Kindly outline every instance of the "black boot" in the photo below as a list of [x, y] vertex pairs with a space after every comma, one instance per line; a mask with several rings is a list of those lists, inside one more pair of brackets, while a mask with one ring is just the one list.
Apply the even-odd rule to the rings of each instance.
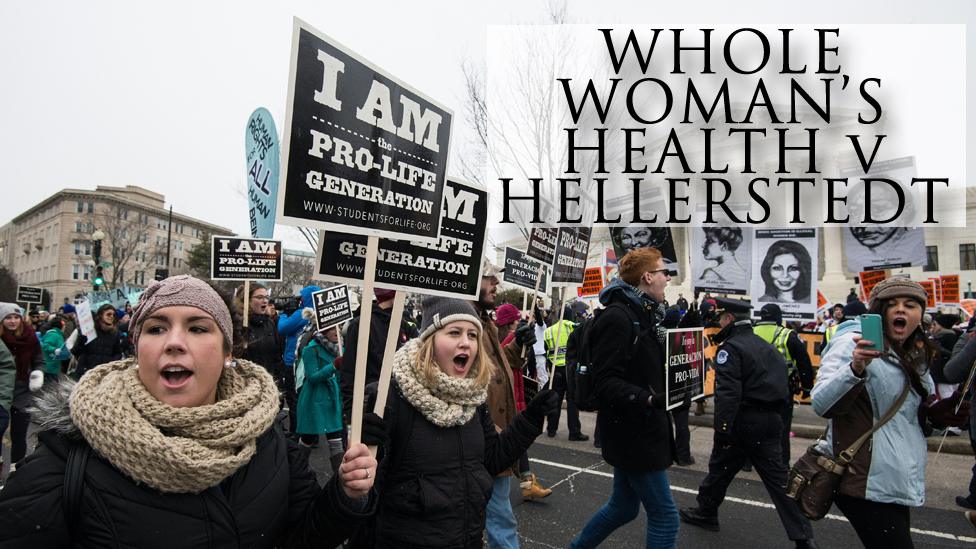
[[808, 539], [806, 540], [796, 540], [795, 545], [796, 549], [820, 549], [813, 539]]
[[705, 514], [699, 507], [690, 507], [679, 510], [680, 517], [685, 522], [712, 531], [720, 531], [719, 523], [716, 515]]

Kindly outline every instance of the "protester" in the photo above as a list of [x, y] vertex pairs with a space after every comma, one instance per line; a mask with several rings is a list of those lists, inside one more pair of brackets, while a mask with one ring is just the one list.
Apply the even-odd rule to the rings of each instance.
[[[0, 338], [0, 469], [2, 469], [3, 463], [3, 442], [7, 427], [10, 423], [13, 402], [16, 383], [16, 364], [13, 355]], [[0, 304], [1, 309], [5, 304]], [[0, 488], [2, 488], [2, 482], [0, 482]]]
[[716, 367], [713, 447], [706, 476], [699, 487], [696, 507], [680, 509], [680, 515], [684, 522], [713, 531], [719, 531], [718, 509], [724, 501], [731, 482], [746, 463], [751, 463], [760, 477], [787, 534], [797, 548], [817, 548], [812, 528], [793, 500], [788, 498], [785, 490], [787, 470], [781, 455], [781, 443], [783, 409], [791, 398], [787, 382], [787, 366], [784, 359], [775, 348], [754, 333], [750, 321], [751, 303], [727, 298], [717, 298], [716, 302], [721, 331], [712, 338], [719, 346], [715, 360]]
[[544, 335], [547, 361], [547, 366], [554, 377], [552, 388], [559, 396], [560, 404], [547, 419], [547, 436], [551, 438], [557, 434], [561, 412], [561, 401], [565, 397], [567, 405], [567, 415], [568, 441], [589, 441], [589, 436], [582, 433], [578, 407], [567, 389], [566, 364], [567, 360], [566, 353], [569, 339], [576, 327], [574, 311], [570, 305], [564, 305], [563, 320], [557, 320], [547, 328]]
[[[834, 503], [847, 518], [866, 547], [904, 548], [913, 546], [910, 531], [910, 508], [924, 504], [927, 449], [924, 432], [927, 422], [946, 423], [946, 400], [930, 407], [928, 401], [934, 387], [927, 365], [936, 351], [921, 328], [921, 319], [927, 299], [925, 290], [915, 282], [900, 278], [881, 281], [871, 290], [869, 312], [882, 316], [884, 341], [874, 342], [861, 338], [861, 319], [842, 324], [822, 356], [816, 383], [812, 393], [814, 410], [820, 415], [830, 419], [827, 438], [821, 444], [824, 452], [835, 457], [866, 432], [899, 401], [905, 390], [909, 389], [896, 414], [876, 431], [858, 453], [842, 478]], [[870, 349], [876, 343], [883, 344], [884, 352]]]
[[601, 433], [602, 457], [614, 468], [613, 487], [609, 500], [590, 520], [572, 543], [572, 548], [589, 548], [599, 546], [614, 530], [635, 519], [642, 504], [647, 515], [646, 547], [674, 547], [679, 525], [678, 516], [671, 494], [667, 471], [675, 459], [669, 416], [665, 410], [665, 383], [664, 328], [659, 326], [664, 316], [664, 289], [671, 278], [659, 251], [653, 248], [641, 248], [629, 252], [619, 260], [619, 276], [600, 292], [600, 302], [607, 308], [596, 319], [591, 329], [592, 359], [599, 405], [597, 421]]
[[[976, 337], [972, 337], [976, 332], [976, 317], [972, 317], [966, 335], [959, 338], [955, 346], [952, 358], [943, 368], [943, 375], [948, 383], [961, 383], [965, 382], [976, 360]], [[971, 388], [965, 396], [958, 391], [938, 404], [940, 406], [953, 406], [962, 398], [970, 399], [960, 404], [960, 411], [964, 412], [969, 407], [969, 426], [970, 442], [976, 454], [976, 407], [971, 406], [972, 393], [973, 389]], [[967, 509], [976, 510], [976, 464], [974, 464], [966, 496], [958, 496], [954, 499], [958, 505]], [[946, 423], [958, 422], [959, 417], [953, 417]], [[967, 518], [973, 518], [972, 514], [967, 514]]]
[[86, 372], [99, 365], [118, 360], [122, 357], [122, 351], [116, 324], [116, 309], [110, 304], [104, 304], [98, 308], [94, 315], [96, 338], [90, 342], [84, 334], [79, 334], [70, 352], [78, 359], [73, 375], [74, 379], [80, 379]]
[[342, 403], [337, 371], [334, 362], [340, 354], [337, 343], [338, 339], [337, 327], [332, 327], [315, 333], [311, 340], [301, 351], [300, 359], [304, 370], [303, 381], [298, 397], [297, 408], [297, 433], [301, 436], [300, 443], [307, 446], [314, 446], [319, 435], [325, 435], [328, 443], [330, 460], [334, 473], [338, 473], [343, 451], [343, 430]]
[[270, 300], [268, 289], [260, 283], [251, 282], [248, 296], [248, 327], [243, 327], [243, 317], [245, 293], [244, 285], [238, 286], [235, 291], [232, 305], [234, 326], [233, 349], [235, 355], [264, 367], [275, 380], [280, 390], [284, 396], [283, 377], [282, 372], [284, 368], [282, 360], [284, 352], [283, 341], [278, 332], [276, 323], [267, 315], [267, 306]]
[[16, 368], [12, 399], [9, 409], [9, 418], [11, 433], [11, 463], [13, 468], [23, 459], [27, 452], [27, 432], [30, 421], [28, 410], [31, 403], [31, 392], [39, 388], [43, 381], [43, 372], [44, 362], [41, 348], [37, 335], [30, 323], [24, 320], [22, 309], [18, 305], [7, 303], [0, 303], [0, 338], [13, 356]]
[[303, 287], [299, 294], [301, 299], [301, 308], [291, 313], [282, 312], [277, 314], [273, 307], [269, 307], [266, 313], [271, 321], [277, 324], [278, 335], [284, 342], [283, 368], [281, 372], [282, 380], [281, 384], [284, 395], [285, 401], [289, 409], [289, 431], [294, 433], [296, 428], [296, 413], [291, 412], [297, 407], [297, 400], [294, 369], [297, 353], [302, 352], [297, 347], [298, 339], [309, 322], [303, 315], [304, 309], [314, 309], [312, 294], [320, 290], [319, 286], [312, 285]]
[[[40, 446], [10, 478], [0, 497], [0, 543], [21, 547], [89, 546], [171, 547], [335, 547], [375, 508], [376, 498], [370, 493], [377, 465], [363, 443], [346, 452], [341, 473], [320, 489], [308, 465], [306, 452], [288, 442], [273, 421], [278, 411], [278, 390], [272, 377], [259, 365], [232, 357], [232, 316], [213, 288], [185, 274], [149, 284], [132, 316], [137, 357], [102, 365], [88, 372], [77, 384], [62, 383], [39, 403]], [[371, 431], [383, 435], [382, 420], [370, 418]]]
[[44, 363], [43, 371], [45, 384], [56, 381], [62, 372], [62, 354], [64, 351], [65, 339], [63, 331], [63, 322], [59, 316], [53, 316], [48, 323], [48, 328], [41, 338], [41, 346]]
[[485, 403], [494, 369], [485, 347], [488, 343], [481, 319], [469, 302], [430, 296], [423, 302], [424, 314], [420, 337], [410, 341], [397, 352], [394, 360], [393, 379], [384, 417], [390, 430], [390, 451], [382, 463], [381, 480], [377, 487], [380, 496], [375, 528], [375, 547], [404, 549], [419, 548], [481, 548], [488, 501], [493, 492], [493, 477], [510, 467], [542, 431], [543, 417], [555, 403], [555, 393], [544, 389], [499, 433]]

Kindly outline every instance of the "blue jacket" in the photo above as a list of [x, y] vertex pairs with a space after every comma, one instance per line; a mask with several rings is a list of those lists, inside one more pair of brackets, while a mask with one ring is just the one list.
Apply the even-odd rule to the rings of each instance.
[[[864, 379], [857, 377], [850, 368], [855, 335], [860, 335], [860, 321], [856, 319], [840, 325], [821, 357], [821, 364], [812, 393], [812, 405], [819, 416], [830, 418], [827, 440], [820, 443], [821, 449], [835, 456], [865, 432], [884, 415], [900, 396], [907, 380], [896, 355], [890, 353], [869, 362]], [[912, 389], [896, 415], [876, 432], [862, 447], [843, 479], [839, 491], [843, 494], [873, 501], [917, 507], [924, 504], [927, 444], [917, 417], [921, 398]], [[934, 391], [934, 384], [927, 370], [920, 378], [928, 391]]]
[[278, 321], [278, 330], [279, 336], [285, 338], [285, 350], [283, 358], [284, 363], [287, 368], [292, 368], [296, 359], [296, 348], [299, 337], [304, 329], [308, 324], [308, 320], [302, 317], [302, 312], [304, 308], [314, 308], [311, 295], [315, 292], [321, 289], [317, 286], [306, 286], [301, 290], [300, 294], [302, 298], [302, 308], [294, 312], [290, 315], [281, 314]]

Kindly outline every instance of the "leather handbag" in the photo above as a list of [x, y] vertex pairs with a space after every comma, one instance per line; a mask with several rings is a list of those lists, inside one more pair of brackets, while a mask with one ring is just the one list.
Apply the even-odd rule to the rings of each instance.
[[848, 467], [864, 443], [897, 413], [907, 397], [910, 387], [907, 380], [900, 396], [883, 417], [836, 458], [822, 451], [816, 443], [808, 448], [805, 454], [799, 458], [789, 471], [786, 488], [787, 496], [796, 501], [801, 512], [810, 520], [820, 520], [826, 515], [832, 505], [835, 493]]

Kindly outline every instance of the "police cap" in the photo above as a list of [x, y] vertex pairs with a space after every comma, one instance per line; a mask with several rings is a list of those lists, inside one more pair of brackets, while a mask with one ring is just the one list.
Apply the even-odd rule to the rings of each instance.
[[760, 310], [760, 320], [768, 322], [771, 321], [777, 324], [782, 323], [782, 312], [780, 307], [774, 303], [766, 303]]
[[720, 314], [726, 312], [736, 315], [741, 315], [749, 313], [753, 307], [749, 301], [720, 297], [715, 298], [716, 306], [716, 313]]

